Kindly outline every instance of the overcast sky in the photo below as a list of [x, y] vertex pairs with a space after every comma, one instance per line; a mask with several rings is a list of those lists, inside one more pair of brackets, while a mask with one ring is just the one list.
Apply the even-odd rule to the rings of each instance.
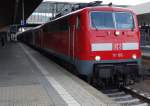
[[[146, 3], [146, 2], [150, 2], [150, 0], [102, 0], [103, 2], [107, 4], [108, 3], [112, 2], [113, 4], [119, 4], [119, 5], [137, 5], [137, 4]], [[44, 0], [44, 1], [59, 1], [59, 2], [91, 2], [91, 1], [96, 1], [96, 0]], [[98, 0], [97, 0], [98, 1]], [[101, 1], [101, 0], [100, 1]]]

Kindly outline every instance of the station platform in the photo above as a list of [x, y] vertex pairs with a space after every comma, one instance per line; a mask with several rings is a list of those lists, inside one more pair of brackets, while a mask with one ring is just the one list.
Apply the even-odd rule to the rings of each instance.
[[142, 51], [142, 56], [145, 57], [150, 57], [150, 46], [148, 45], [144, 46], [141, 47]]
[[3, 48], [0, 47], [0, 106], [119, 106], [119, 104], [117, 104], [105, 95], [88, 84], [70, 73], [52, 61], [43, 56], [38, 52], [23, 44], [19, 43], [9, 43]]

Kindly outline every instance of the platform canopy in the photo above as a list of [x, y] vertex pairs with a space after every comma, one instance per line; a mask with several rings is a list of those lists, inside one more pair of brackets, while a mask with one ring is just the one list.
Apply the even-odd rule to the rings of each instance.
[[[9, 25], [14, 24], [20, 24], [20, 23], [23, 18], [24, 15], [24, 19], [27, 19], [30, 15], [42, 1], [43, 0], [1, 0], [0, 7], [0, 28], [2, 28]], [[24, 14], [23, 11], [23, 9], [24, 10]], [[24, 6], [24, 9], [23, 8]]]
[[139, 23], [140, 25], [144, 25], [145, 24], [150, 25], [150, 2], [146, 2], [148, 3], [145, 3], [138, 5], [130, 7], [129, 8], [131, 9], [137, 14]]
[[[64, 14], [69, 12], [74, 8], [78, 7], [79, 5], [83, 5], [81, 6], [91, 3], [95, 3], [93, 2], [98, 3], [102, 1], [104, 0], [81, 0], [79, 1], [75, 0], [77, 1], [73, 0], [67, 0], [69, 1], [63, 0], [44, 0], [39, 6], [39, 8], [38, 6], [34, 12], [35, 13], [47, 13], [51, 14], [52, 17], [54, 17], [54, 16], [59, 14], [60, 13]], [[119, 7], [127, 7], [127, 5], [118, 5], [112, 4]], [[102, 5], [108, 5], [110, 2], [107, 3], [103, 2], [102, 3]]]

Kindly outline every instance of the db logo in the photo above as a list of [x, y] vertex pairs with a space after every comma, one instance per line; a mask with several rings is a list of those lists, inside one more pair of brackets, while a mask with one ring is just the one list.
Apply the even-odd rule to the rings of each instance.
[[115, 43], [113, 46], [113, 50], [122, 50], [122, 43]]

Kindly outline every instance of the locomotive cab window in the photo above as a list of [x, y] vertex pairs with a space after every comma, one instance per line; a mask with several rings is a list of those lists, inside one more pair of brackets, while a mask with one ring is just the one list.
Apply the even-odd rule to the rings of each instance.
[[69, 25], [68, 24], [68, 19], [67, 18], [62, 20], [61, 20], [59, 24], [59, 28], [60, 26], [59, 30], [62, 31], [68, 31], [69, 27], [68, 29]]
[[134, 29], [135, 25], [134, 27], [134, 22], [133, 19], [134, 21], [132, 14], [131, 13], [123, 12], [116, 12], [115, 15], [116, 25], [117, 29]]
[[135, 25], [134, 24], [134, 19], [132, 13], [128, 12], [111, 12], [94, 11], [95, 12], [91, 12], [90, 15], [91, 21], [90, 23], [92, 28], [97, 29], [134, 29]]
[[114, 28], [113, 17], [112, 12], [92, 12], [91, 15], [91, 22], [92, 28], [99, 29], [110, 29]]
[[80, 16], [77, 16], [76, 23], [76, 29], [80, 29]]

